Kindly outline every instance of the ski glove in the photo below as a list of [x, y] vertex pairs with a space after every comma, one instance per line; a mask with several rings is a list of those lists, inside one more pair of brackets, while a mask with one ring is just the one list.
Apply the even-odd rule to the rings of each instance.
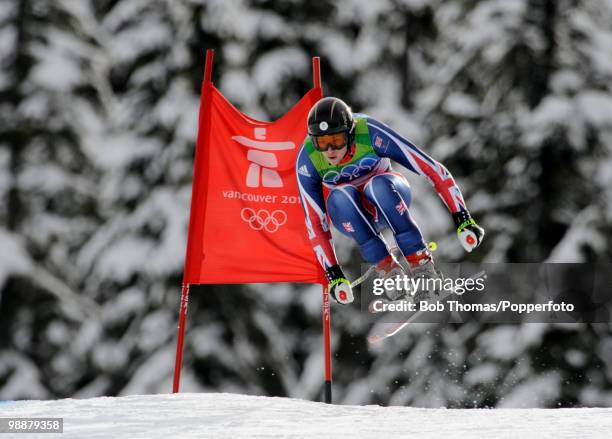
[[475, 221], [466, 210], [463, 210], [452, 214], [454, 222], [457, 227], [457, 235], [460, 242], [464, 249], [468, 252], [470, 252], [481, 244], [485, 233], [484, 229], [477, 225]]
[[339, 265], [336, 264], [327, 269], [325, 273], [329, 282], [328, 286], [329, 292], [336, 302], [343, 305], [349, 304], [353, 302], [354, 298], [350, 284]]

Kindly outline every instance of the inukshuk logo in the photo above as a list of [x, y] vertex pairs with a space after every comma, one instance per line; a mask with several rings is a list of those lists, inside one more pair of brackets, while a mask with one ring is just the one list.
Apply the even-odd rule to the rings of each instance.
[[266, 127], [258, 127], [254, 128], [254, 140], [243, 136], [232, 136], [233, 140], [248, 148], [247, 159], [251, 163], [248, 170], [246, 178], [246, 186], [255, 188], [260, 186], [278, 188], [283, 187], [283, 183], [281, 178], [275, 168], [278, 168], [278, 160], [275, 154], [269, 151], [291, 150], [295, 148], [295, 143], [289, 141], [279, 142], [270, 142], [262, 141], [266, 139]]
[[[265, 127], [254, 127], [253, 132], [254, 139], [241, 136], [231, 136], [235, 141], [248, 149], [246, 158], [250, 162], [246, 177], [246, 186], [250, 188], [283, 188], [283, 182], [277, 170], [279, 166], [278, 159], [274, 152], [295, 149], [295, 143], [290, 141], [266, 141], [267, 134]], [[248, 207], [244, 207], [240, 212], [241, 219], [248, 224], [250, 228], [256, 231], [265, 231], [273, 233], [279, 230], [287, 221], [288, 216], [284, 210], [278, 209], [272, 211], [263, 208], [259, 209]], [[259, 195], [263, 198], [270, 197], [265, 195]]]

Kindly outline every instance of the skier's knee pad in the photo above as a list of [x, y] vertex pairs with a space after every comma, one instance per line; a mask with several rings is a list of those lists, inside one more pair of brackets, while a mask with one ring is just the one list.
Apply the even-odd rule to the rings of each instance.
[[408, 207], [410, 207], [412, 199], [412, 191], [409, 183], [404, 176], [393, 174], [384, 174], [391, 182], [395, 191], [406, 205]]
[[408, 182], [403, 177], [390, 173], [384, 173], [373, 177], [365, 186], [364, 191], [366, 198], [380, 209], [393, 208], [399, 201], [403, 201], [408, 208], [410, 206], [412, 197], [411, 190]]
[[327, 208], [333, 224], [344, 234], [350, 235], [343, 229], [339, 227], [341, 223], [347, 222], [351, 222], [362, 217], [359, 208], [361, 202], [359, 198], [359, 193], [356, 188], [346, 185], [331, 190], [327, 199]]
[[348, 185], [344, 185], [336, 188], [331, 189], [327, 199], [327, 204], [328, 208], [351, 209], [355, 209], [353, 202], [359, 201], [359, 194], [356, 188], [352, 186]]

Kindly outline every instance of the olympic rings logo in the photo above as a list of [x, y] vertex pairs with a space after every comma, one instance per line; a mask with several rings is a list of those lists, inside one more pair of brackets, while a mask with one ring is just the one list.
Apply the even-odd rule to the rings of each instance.
[[256, 211], [251, 208], [243, 208], [241, 211], [241, 219], [247, 223], [252, 229], [257, 231], [261, 230], [265, 230], [271, 233], [276, 232], [283, 225], [287, 222], [287, 215], [285, 211], [281, 210], [276, 210], [271, 213], [265, 209], [260, 209]]
[[347, 165], [340, 169], [340, 172], [333, 170], [331, 170], [323, 176], [323, 182], [336, 184], [342, 178], [347, 178], [352, 180], [360, 176], [362, 171], [370, 171], [379, 163], [379, 158], [365, 157], [355, 163]]

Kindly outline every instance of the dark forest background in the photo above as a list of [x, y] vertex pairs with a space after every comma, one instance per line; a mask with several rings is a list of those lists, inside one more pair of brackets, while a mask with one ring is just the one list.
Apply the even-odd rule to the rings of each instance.
[[[450, 262], [608, 262], [612, 253], [612, 2], [604, 0], [432, 0], [341, 1], [269, 0], [57, 0], [2, 0], [0, 8], [0, 399], [39, 399], [170, 392], [181, 279], [189, 209], [199, 93], [206, 47], [215, 49], [214, 83], [237, 107], [255, 118], [273, 120], [286, 112], [311, 86], [311, 56], [321, 56], [324, 94], [341, 97], [357, 110], [387, 122], [446, 165], [456, 177], [474, 217], [487, 229], [487, 237], [479, 251], [467, 256], [456, 240], [450, 216], [426, 181], [408, 174], [415, 193], [412, 213], [427, 237], [440, 243], [437, 259]], [[334, 393], [338, 403], [462, 407], [541, 407], [612, 406], [612, 336], [609, 324], [439, 325], [419, 323], [383, 343], [368, 347], [366, 338], [372, 326], [361, 318], [357, 307], [333, 307]], [[229, 392], [320, 399], [322, 384], [321, 296], [318, 285], [219, 285], [192, 288], [182, 385], [184, 392]], [[358, 251], [341, 238], [337, 253], [353, 275], [358, 271]]]

